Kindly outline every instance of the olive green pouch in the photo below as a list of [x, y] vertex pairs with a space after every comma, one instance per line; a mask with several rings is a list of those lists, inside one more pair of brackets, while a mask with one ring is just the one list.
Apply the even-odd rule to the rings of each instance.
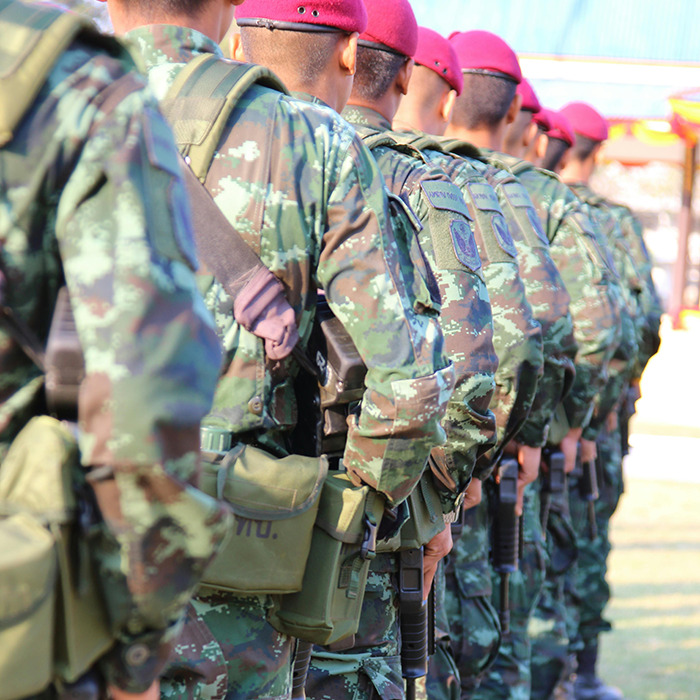
[[328, 469], [327, 459], [293, 455], [277, 458], [258, 448], [238, 443], [219, 462], [205, 462], [200, 483], [201, 490], [226, 502], [234, 516], [231, 535], [226, 544], [204, 573], [203, 584], [239, 595], [294, 593], [300, 591], [311, 544], [313, 527], [319, 506], [321, 488]]
[[279, 631], [316, 644], [330, 644], [357, 632], [370, 561], [375, 555], [377, 528], [384, 510], [384, 498], [368, 486], [355, 487], [343, 472], [330, 472], [325, 480], [313, 533], [311, 548], [301, 591], [294, 594], [277, 597], [268, 617], [269, 622]]
[[[70, 683], [79, 678], [113, 643], [106, 611], [104, 607], [95, 570], [90, 561], [87, 524], [84, 511], [78, 511], [78, 503], [89, 503], [87, 498], [77, 499], [75, 495], [85, 488], [84, 473], [80, 466], [76, 438], [66, 424], [48, 416], [34, 417], [17, 436], [11, 445], [0, 469], [0, 518], [5, 517], [4, 523], [20, 514], [40, 525], [53, 544], [52, 558], [58, 575], [50, 594], [54, 611], [48, 618], [41, 617], [43, 638], [50, 639], [52, 649], [45, 658], [52, 664], [51, 675]], [[6, 678], [2, 657], [6, 648], [12, 648], [3, 639], [0, 643], [0, 678]], [[3, 546], [5, 559], [16, 556], [20, 562], [23, 552], [8, 550]], [[34, 616], [45, 614], [45, 608], [41, 606], [30, 614], [26, 624], [33, 624]], [[12, 585], [11, 580], [3, 570], [0, 591]], [[29, 657], [39, 669], [38, 653], [34, 651]], [[18, 679], [25, 676], [33, 681], [31, 668], [24, 674], [16, 673]], [[5, 687], [0, 683], [0, 700], [6, 700]], [[0, 638], [12, 628], [3, 629]], [[9, 598], [3, 592], [2, 603]]]
[[439, 495], [434, 485], [431, 473], [427, 469], [407, 499], [409, 510], [409, 517], [396, 535], [388, 540], [383, 540], [378, 543], [377, 551], [383, 553], [394, 552], [407, 549], [416, 549], [421, 547], [442, 531], [445, 527]]

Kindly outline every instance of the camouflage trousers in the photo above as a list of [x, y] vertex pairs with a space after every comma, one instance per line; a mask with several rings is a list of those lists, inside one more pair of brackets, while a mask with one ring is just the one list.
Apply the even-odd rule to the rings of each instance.
[[[523, 514], [524, 545], [519, 570], [510, 576], [509, 587], [510, 631], [504, 634], [496, 659], [471, 697], [480, 700], [493, 700], [501, 698], [511, 700], [530, 700], [530, 661], [531, 649], [528, 628], [531, 615], [535, 608], [544, 582], [545, 568], [544, 544], [539, 517], [539, 495], [535, 483], [526, 487]], [[494, 572], [493, 579], [493, 601], [500, 601], [501, 579]]]
[[607, 560], [611, 547], [609, 539], [609, 522], [618, 505], [623, 490], [622, 467], [622, 453], [619, 428], [613, 431], [602, 429], [597, 442], [598, 456], [599, 498], [595, 505], [597, 536], [592, 540], [589, 535], [587, 506], [576, 495], [575, 487], [570, 495], [570, 501], [572, 520], [577, 534], [578, 560], [575, 569], [574, 585], [569, 586], [569, 613], [572, 623], [576, 623], [580, 642], [585, 645], [597, 638], [598, 634], [611, 629], [610, 623], [602, 617], [610, 596], [610, 588], [606, 579], [607, 571]]
[[536, 608], [530, 620], [529, 631], [531, 642], [531, 700], [549, 700], [559, 682], [570, 673], [569, 632], [567, 625], [567, 611], [564, 596], [564, 580], [566, 572], [574, 565], [577, 557], [576, 536], [570, 519], [567, 493], [552, 498], [547, 525], [546, 540], [546, 579]]
[[496, 656], [501, 638], [498, 615], [491, 601], [492, 585], [489, 559], [490, 541], [490, 520], [488, 499], [485, 495], [481, 503], [465, 512], [463, 532], [446, 561], [444, 569], [445, 588], [444, 597], [444, 624], [449, 630], [449, 648], [451, 660], [442, 655], [431, 662], [427, 681], [429, 697], [452, 697], [451, 685], [453, 681], [452, 660], [456, 668], [460, 686], [459, 696], [463, 698], [469, 697]]
[[270, 602], [267, 596], [237, 597], [207, 588], [202, 588], [190, 607], [185, 626], [176, 646], [161, 684], [161, 699], [173, 700], [287, 700], [291, 691], [291, 668], [294, 645], [293, 639], [274, 630], [265, 619]]
[[379, 554], [371, 563], [362, 609], [359, 628], [354, 638], [330, 647], [314, 647], [306, 687], [306, 697], [310, 700], [403, 700], [405, 693], [401, 670], [400, 651], [400, 636], [397, 593], [396, 564], [396, 554]]

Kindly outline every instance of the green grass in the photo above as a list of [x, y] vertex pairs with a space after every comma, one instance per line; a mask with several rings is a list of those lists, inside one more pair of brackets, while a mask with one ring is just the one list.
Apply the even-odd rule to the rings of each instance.
[[627, 481], [627, 491], [612, 522], [613, 551], [609, 560], [613, 597], [606, 615], [614, 624], [614, 631], [602, 636], [599, 670], [605, 681], [622, 689], [627, 700], [697, 700], [700, 696], [700, 484], [672, 483], [636, 479]]

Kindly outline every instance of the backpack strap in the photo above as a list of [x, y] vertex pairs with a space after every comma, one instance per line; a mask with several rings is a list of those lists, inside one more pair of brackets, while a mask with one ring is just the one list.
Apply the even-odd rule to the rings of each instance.
[[191, 61], [181, 70], [160, 105], [162, 111], [172, 128], [178, 148], [199, 180], [204, 183], [214, 155], [231, 113], [249, 88], [256, 84], [276, 90], [284, 94], [289, 94], [280, 80], [268, 69], [262, 66], [231, 61], [212, 54], [202, 54]]
[[484, 161], [484, 157], [478, 148], [467, 142], [457, 139], [448, 139], [440, 139], [441, 148], [445, 153], [449, 153], [482, 161]]
[[94, 40], [108, 44], [114, 48], [116, 41], [101, 36], [87, 20], [79, 15], [46, 5], [27, 4], [10, 0], [0, 0], [0, 36], [4, 38], [0, 45], [0, 146], [4, 146], [12, 140], [14, 132], [25, 113], [31, 106], [57, 60], [79, 34], [86, 33]]
[[409, 139], [404, 140], [400, 136], [391, 132], [385, 131], [383, 132], [374, 132], [362, 136], [363, 141], [370, 151], [380, 147], [387, 147], [410, 156], [423, 162], [427, 163], [426, 159], [419, 149], [412, 144]]

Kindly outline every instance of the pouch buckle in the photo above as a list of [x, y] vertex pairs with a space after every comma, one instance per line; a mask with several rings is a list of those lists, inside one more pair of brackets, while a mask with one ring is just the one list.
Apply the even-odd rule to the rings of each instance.
[[372, 521], [366, 513], [364, 517], [366, 528], [361, 548], [360, 553], [363, 560], [371, 560], [376, 557], [377, 539], [377, 534], [378, 528], [377, 524]]

